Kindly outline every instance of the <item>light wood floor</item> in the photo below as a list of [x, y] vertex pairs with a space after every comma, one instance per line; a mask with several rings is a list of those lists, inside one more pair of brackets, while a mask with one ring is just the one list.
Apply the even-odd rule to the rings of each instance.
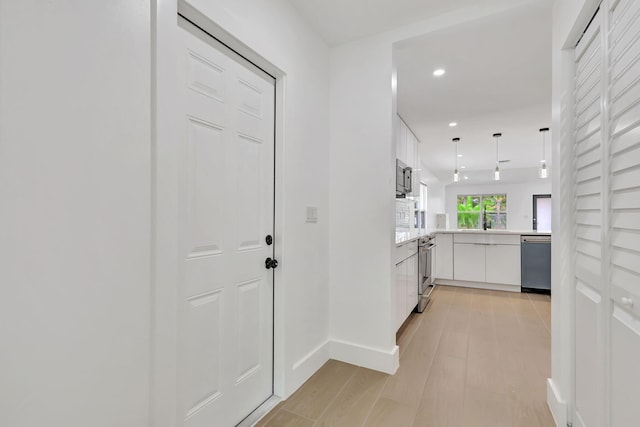
[[440, 427], [555, 426], [546, 404], [546, 380], [550, 375], [550, 299], [546, 296], [439, 286], [435, 289], [432, 302], [425, 313], [412, 315], [398, 334], [397, 340], [400, 347], [400, 367], [394, 376], [330, 360], [292, 396], [269, 413], [256, 425], [272, 427], [289, 426], [294, 427], [329, 426]]

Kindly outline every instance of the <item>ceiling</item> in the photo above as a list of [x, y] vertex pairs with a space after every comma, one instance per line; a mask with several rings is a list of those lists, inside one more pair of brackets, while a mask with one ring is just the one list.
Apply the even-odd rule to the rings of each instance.
[[359, 38], [375, 34], [436, 16], [459, 9], [476, 6], [479, 0], [288, 0], [310, 23], [331, 46], [343, 43]]
[[[398, 43], [395, 54], [398, 76], [398, 111], [421, 141], [421, 151], [425, 166], [442, 182], [451, 183], [455, 162], [453, 137], [461, 137], [459, 167], [466, 175], [468, 184], [490, 181], [495, 163], [495, 143], [491, 136], [495, 131], [503, 134], [499, 144], [499, 158], [510, 162], [500, 164], [504, 181], [516, 182], [534, 178], [542, 156], [542, 138], [537, 129], [551, 125], [551, 0], [531, 0], [506, 11]], [[288, 0], [330, 45], [339, 44], [459, 10], [508, 3], [512, 1], [486, 0]], [[440, 66], [448, 71], [442, 78], [433, 78], [432, 71]], [[551, 164], [550, 134], [546, 134], [546, 161]], [[452, 120], [459, 125], [453, 129], [447, 126]]]
[[[548, 2], [539, 2], [441, 31], [403, 43], [396, 51], [398, 75], [398, 112], [421, 140], [421, 153], [426, 167], [443, 182], [451, 182], [455, 163], [453, 137], [459, 137], [459, 170], [467, 173], [469, 183], [491, 180], [496, 158], [495, 143], [492, 134], [500, 131], [503, 135], [499, 144], [499, 160], [511, 160], [500, 165], [505, 180], [520, 181], [527, 178], [527, 168], [533, 179], [542, 156], [542, 138], [537, 129], [550, 126], [551, 114], [551, 9]], [[437, 68], [444, 68], [447, 72], [443, 77], [435, 78], [431, 72]], [[550, 135], [546, 135], [546, 160], [550, 165]], [[459, 123], [455, 128], [447, 126], [452, 121]]]

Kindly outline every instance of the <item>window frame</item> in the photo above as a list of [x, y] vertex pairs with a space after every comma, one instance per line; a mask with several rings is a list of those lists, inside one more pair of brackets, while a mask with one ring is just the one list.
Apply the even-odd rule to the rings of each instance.
[[[508, 197], [507, 193], [479, 193], [474, 194], [456, 194], [456, 223], [458, 229], [466, 229], [473, 230], [482, 229], [483, 206], [485, 206], [485, 201], [490, 198], [503, 197], [504, 206], [504, 210], [492, 211], [486, 211], [487, 218], [494, 218], [489, 227], [496, 229], [508, 229], [508, 217], [507, 213], [508, 201]], [[469, 198], [478, 199], [477, 203], [472, 203], [472, 209], [464, 210], [460, 210], [460, 198], [466, 198], [468, 204]], [[461, 225], [461, 215], [470, 215]], [[473, 222], [474, 217], [478, 219], [473, 227], [468, 226]], [[495, 218], [498, 215], [498, 219], [497, 228]], [[499, 221], [501, 216], [504, 221]]]

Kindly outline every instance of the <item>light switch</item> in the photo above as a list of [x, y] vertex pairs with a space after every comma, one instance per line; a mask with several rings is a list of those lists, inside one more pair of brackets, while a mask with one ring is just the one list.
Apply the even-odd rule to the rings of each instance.
[[306, 208], [306, 222], [309, 223], [317, 223], [318, 221], [318, 207], [308, 206]]

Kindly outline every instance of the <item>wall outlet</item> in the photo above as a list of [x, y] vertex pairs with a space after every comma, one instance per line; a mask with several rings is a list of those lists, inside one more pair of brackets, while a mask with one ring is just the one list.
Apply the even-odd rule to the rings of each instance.
[[318, 221], [318, 207], [308, 206], [306, 208], [306, 222], [309, 223], [317, 223]]

